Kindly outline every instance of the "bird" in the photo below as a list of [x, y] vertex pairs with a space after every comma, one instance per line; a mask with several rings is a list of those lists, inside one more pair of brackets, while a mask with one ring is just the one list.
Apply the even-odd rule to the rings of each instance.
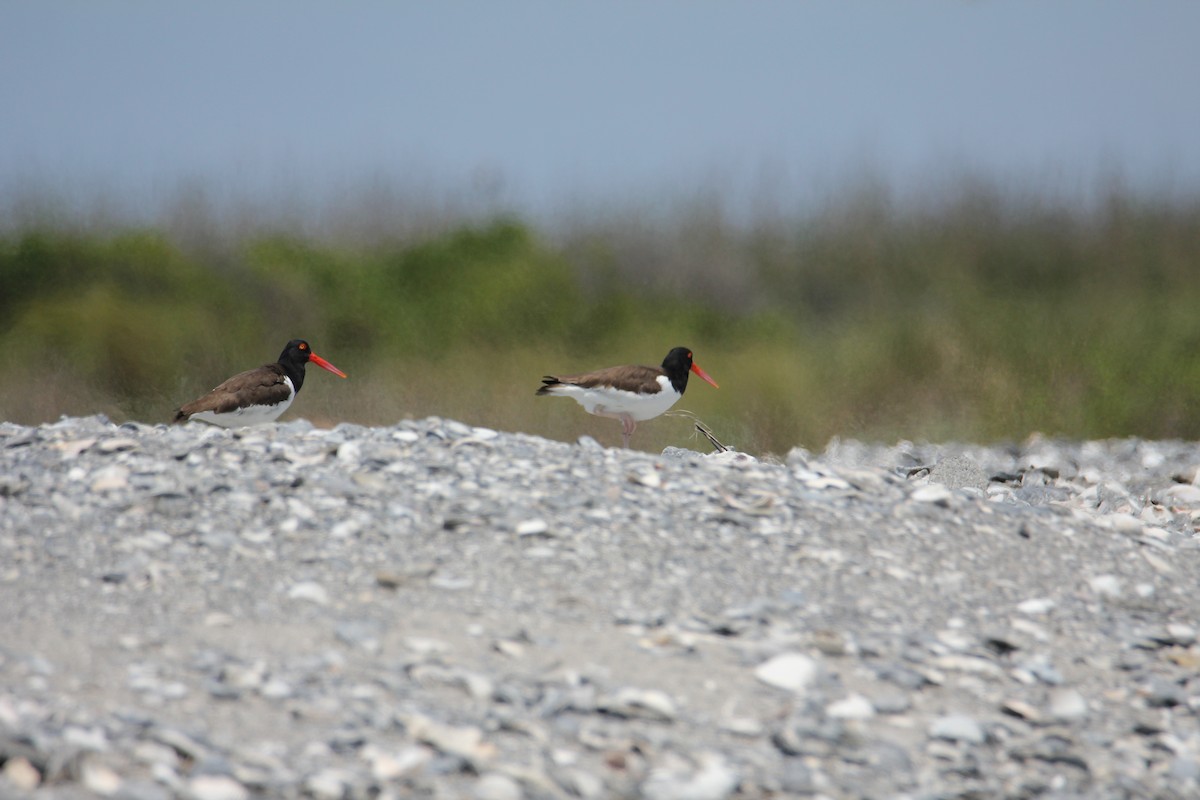
[[675, 347], [667, 354], [660, 367], [626, 365], [573, 375], [544, 376], [536, 395], [572, 397], [590, 414], [619, 420], [622, 424], [623, 447], [627, 448], [637, 423], [662, 415], [682, 397], [686, 389], [690, 372], [695, 374], [715, 388], [719, 385], [694, 362], [692, 351], [685, 347]]
[[229, 428], [262, 424], [275, 421], [291, 404], [302, 387], [305, 377], [305, 365], [310, 362], [343, 378], [348, 377], [345, 373], [313, 352], [308, 342], [302, 339], [289, 340], [276, 362], [240, 373], [228, 379], [206, 394], [176, 409], [172, 422], [177, 423], [198, 420], [222, 427]]

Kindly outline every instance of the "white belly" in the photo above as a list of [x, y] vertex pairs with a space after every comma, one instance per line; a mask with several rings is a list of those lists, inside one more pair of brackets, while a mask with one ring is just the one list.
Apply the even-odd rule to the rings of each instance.
[[668, 378], [662, 376], [657, 379], [663, 389], [653, 394], [643, 394], [605, 387], [585, 388], [569, 385], [554, 386], [554, 394], [573, 397], [587, 412], [601, 416], [618, 416], [627, 415], [636, 421], [649, 420], [662, 414], [672, 407], [681, 397], [672, 387]]
[[289, 408], [296, 395], [289, 378], [284, 378], [290, 392], [289, 396], [283, 401], [274, 405], [250, 405], [225, 413], [217, 413], [210, 411], [203, 411], [192, 414], [188, 419], [201, 421], [226, 428], [233, 428], [259, 425], [273, 422]]

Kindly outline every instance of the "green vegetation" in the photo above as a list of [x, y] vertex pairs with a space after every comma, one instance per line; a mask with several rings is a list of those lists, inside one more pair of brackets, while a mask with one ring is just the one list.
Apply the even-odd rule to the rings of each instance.
[[[409, 240], [342, 241], [266, 232], [186, 247], [161, 230], [75, 232], [53, 226], [24, 228], [0, 240], [0, 418], [27, 424], [100, 411], [114, 419], [167, 420], [173, 407], [236, 371], [271, 360], [287, 339], [300, 335], [352, 377], [344, 383], [314, 372], [293, 414], [328, 423], [388, 424], [407, 416], [438, 415], [566, 439], [588, 432], [609, 445], [619, 441], [616, 423], [586, 416], [574, 403], [533, 398], [540, 375], [634, 361], [656, 364], [671, 346], [685, 344], [723, 387], [717, 392], [697, 381], [679, 407], [696, 413], [720, 438], [752, 452], [822, 447], [830, 437], [995, 440], [1021, 438], [1034, 431], [1077, 437], [1200, 437], [1200, 203], [1151, 204], [1120, 192], [1087, 213], [1038, 201], [1006, 202], [985, 190], [972, 190], [937, 209], [895, 210], [881, 193], [853, 196], [842, 206], [802, 219], [735, 225], [708, 208], [651, 227], [639, 221], [582, 223], [551, 238], [511, 218], [468, 224]], [[648, 449], [690, 442], [689, 420], [669, 417], [642, 426], [633, 443]]]

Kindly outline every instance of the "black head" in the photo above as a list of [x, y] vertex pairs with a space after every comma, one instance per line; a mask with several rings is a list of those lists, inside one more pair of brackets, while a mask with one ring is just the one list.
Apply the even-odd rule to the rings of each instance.
[[279, 358], [278, 362], [292, 382], [294, 389], [298, 392], [303, 384], [305, 373], [305, 365], [311, 362], [343, 378], [347, 375], [333, 365], [313, 352], [307, 341], [300, 339], [293, 339], [285, 347]]
[[675, 347], [668, 353], [662, 364], [662, 369], [671, 382], [673, 387], [681, 394], [685, 391], [690, 371], [694, 372], [711, 385], [718, 389], [716, 382], [694, 363], [692, 351], [685, 347]]
[[302, 339], [293, 339], [287, 344], [279, 357], [278, 362], [281, 364], [289, 364], [304, 365], [310, 360], [312, 353], [311, 348], [308, 342]]
[[667, 354], [662, 363], [662, 367], [666, 374], [673, 379], [680, 376], [686, 384], [687, 375], [693, 363], [693, 355], [691, 350], [685, 347], [675, 347]]
[[278, 362], [291, 382], [295, 391], [299, 391], [303, 384], [305, 376], [305, 367], [311, 356], [311, 348], [307, 341], [300, 339], [292, 339], [285, 347], [279, 357]]

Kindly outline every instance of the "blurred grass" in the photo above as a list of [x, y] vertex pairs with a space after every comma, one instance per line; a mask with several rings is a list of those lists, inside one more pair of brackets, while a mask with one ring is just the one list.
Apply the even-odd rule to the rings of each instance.
[[[974, 183], [939, 205], [899, 210], [884, 190], [850, 192], [844, 202], [803, 217], [730, 222], [716, 206], [703, 204], [671, 217], [612, 216], [577, 222], [551, 236], [506, 217], [396, 236], [327, 237], [266, 230], [177, 235], [157, 229], [83, 229], [28, 222], [0, 238], [0, 418], [27, 424], [100, 411], [115, 419], [167, 420], [173, 408], [235, 372], [271, 360], [287, 340], [300, 335], [352, 377], [344, 382], [314, 370], [291, 415], [377, 425], [429, 414], [569, 440], [587, 432], [608, 445], [619, 443], [618, 424], [586, 415], [572, 402], [532, 397], [540, 376], [630, 362], [657, 363], [671, 346], [688, 345], [722, 389], [694, 382], [677, 408], [695, 412], [722, 439], [747, 451], [784, 453], [795, 444], [820, 449], [830, 437], [993, 440], [1022, 438], [1034, 431], [1076, 437], [1139, 436], [1198, 438], [1200, 383], [1200, 202], [1154, 202], [1117, 189], [1092, 209], [1081, 210], [1035, 198], [1009, 200]], [[633, 444], [646, 449], [693, 443], [691, 423], [681, 415], [642, 424]]]

